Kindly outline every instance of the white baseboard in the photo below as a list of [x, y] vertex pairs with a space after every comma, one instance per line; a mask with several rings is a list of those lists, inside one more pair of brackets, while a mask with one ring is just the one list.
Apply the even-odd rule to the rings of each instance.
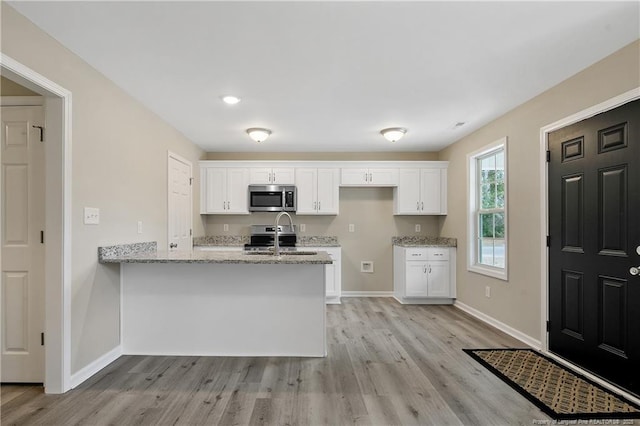
[[461, 302], [457, 301], [454, 304], [455, 307], [494, 327], [519, 340], [529, 346], [535, 349], [540, 350], [542, 346], [541, 341], [525, 334], [502, 322], [479, 311]]
[[343, 297], [393, 297], [393, 291], [343, 291], [341, 295]]
[[111, 363], [119, 358], [122, 354], [122, 348], [120, 345], [103, 355], [71, 376], [71, 389], [75, 388]]

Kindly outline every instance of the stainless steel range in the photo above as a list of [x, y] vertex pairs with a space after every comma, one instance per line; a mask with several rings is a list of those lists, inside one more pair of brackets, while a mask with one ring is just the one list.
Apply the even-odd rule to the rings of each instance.
[[[245, 250], [266, 250], [275, 246], [275, 225], [252, 225], [251, 230], [250, 243], [244, 246]], [[296, 229], [295, 225], [278, 225], [278, 236], [280, 249], [283, 251], [290, 250], [295, 250], [297, 240]]]

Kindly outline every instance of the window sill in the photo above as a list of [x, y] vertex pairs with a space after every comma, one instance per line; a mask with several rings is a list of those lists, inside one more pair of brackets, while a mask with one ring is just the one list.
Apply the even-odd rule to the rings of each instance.
[[479, 265], [471, 265], [467, 267], [468, 271], [484, 275], [501, 280], [508, 281], [508, 273], [507, 269], [494, 268], [489, 266]]

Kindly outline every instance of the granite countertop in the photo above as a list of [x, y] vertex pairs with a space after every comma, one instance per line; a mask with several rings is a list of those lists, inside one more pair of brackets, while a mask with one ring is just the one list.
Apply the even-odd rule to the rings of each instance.
[[403, 247], [457, 247], [457, 239], [455, 238], [423, 236], [394, 236], [392, 239], [392, 245]]
[[244, 252], [232, 251], [179, 251], [173, 252], [157, 251], [157, 242], [126, 244], [98, 248], [99, 263], [202, 263], [237, 264], [329, 264], [333, 262], [330, 256], [325, 252], [320, 251], [313, 255], [307, 254], [285, 254], [278, 256], [266, 254], [248, 254]]
[[[250, 236], [247, 235], [237, 236], [217, 235], [219, 236], [213, 236], [197, 237], [193, 239], [193, 243], [194, 247], [199, 246], [226, 246], [230, 247], [237, 246], [243, 246], [250, 243]], [[298, 236], [296, 247], [341, 247], [336, 236]]]

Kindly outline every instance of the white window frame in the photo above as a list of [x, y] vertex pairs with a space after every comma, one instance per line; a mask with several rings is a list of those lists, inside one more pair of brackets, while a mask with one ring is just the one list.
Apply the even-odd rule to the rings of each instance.
[[[467, 221], [467, 270], [495, 278], [508, 281], [508, 253], [509, 249], [508, 236], [508, 161], [507, 138], [506, 136], [467, 155], [467, 198], [468, 202]], [[478, 263], [478, 252], [477, 235], [479, 231], [478, 226], [477, 214], [479, 197], [478, 194], [478, 158], [498, 149], [504, 149], [505, 165], [505, 190], [504, 225], [505, 255], [505, 264], [504, 268], [486, 265]]]

